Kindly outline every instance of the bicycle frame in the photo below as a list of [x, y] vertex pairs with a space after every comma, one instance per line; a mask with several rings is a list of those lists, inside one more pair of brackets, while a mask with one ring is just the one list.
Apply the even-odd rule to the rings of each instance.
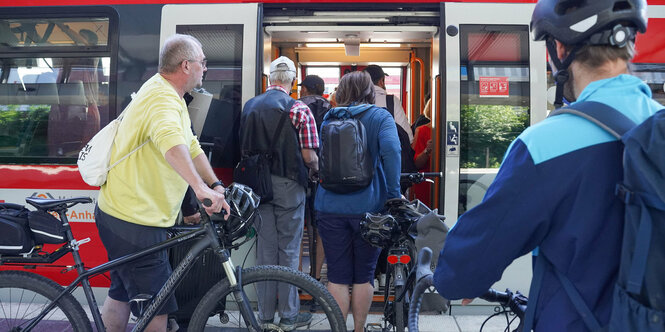
[[[57, 301], [67, 293], [71, 293], [81, 284], [91, 311], [97, 331], [106, 331], [89, 281], [91, 277], [107, 272], [119, 266], [157, 252], [196, 240], [192, 247], [141, 315], [132, 331], [143, 331], [148, 324], [152, 320], [167, 298], [175, 289], [192, 266], [197, 256], [207, 248], [211, 248], [219, 256], [229, 282], [234, 289], [233, 293], [246, 324], [260, 330], [258, 322], [249, 310], [247, 301], [239, 282], [241, 277], [239, 269], [235, 269], [228, 250], [222, 246], [213, 225], [204, 210], [200, 213], [204, 219], [201, 227], [149, 247], [136, 253], [123, 256], [88, 270], [85, 269], [78, 250], [79, 243], [74, 237], [68, 222], [65, 209], [57, 211], [65, 227], [68, 241], [67, 250], [72, 252], [78, 277], [68, 286], [26, 326], [25, 330], [29, 331], [55, 307]], [[26, 258], [19, 261], [23, 263], [31, 259]]]

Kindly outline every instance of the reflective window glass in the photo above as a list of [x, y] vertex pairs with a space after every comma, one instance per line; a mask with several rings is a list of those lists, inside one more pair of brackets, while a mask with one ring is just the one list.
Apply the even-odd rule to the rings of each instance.
[[17, 47], [21, 48], [32, 47], [60, 47], [83, 46], [108, 46], [109, 18], [22, 18], [20, 19], [0, 19], [0, 47]]
[[0, 58], [0, 67], [5, 68], [0, 83], [0, 157], [47, 158], [76, 158], [79, 151], [99, 129], [109, 121], [109, 58], [89, 57], [77, 58]]
[[[177, 33], [192, 35], [201, 42], [203, 51], [207, 61], [207, 72], [205, 73], [202, 88], [212, 95], [209, 107], [205, 115], [199, 112], [206, 112], [206, 109], [195, 109], [190, 107], [190, 114], [195, 132], [199, 138], [203, 148], [208, 154], [213, 167], [231, 168], [235, 166], [239, 159], [239, 121], [242, 108], [242, 80], [243, 26], [239, 25], [180, 25], [175, 28]], [[206, 98], [199, 95], [194, 94], [194, 98]]]
[[[460, 25], [461, 72], [460, 121], [458, 129], [460, 133], [460, 183], [459, 214], [463, 213], [477, 204], [482, 200], [489, 185], [493, 180], [510, 144], [530, 123], [530, 109], [528, 26], [493, 25]], [[449, 126], [456, 127], [457, 123], [448, 123]]]

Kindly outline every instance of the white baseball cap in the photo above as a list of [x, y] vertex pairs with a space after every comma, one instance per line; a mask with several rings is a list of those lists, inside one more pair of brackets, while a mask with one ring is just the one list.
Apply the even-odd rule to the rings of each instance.
[[288, 58], [284, 56], [280, 56], [280, 57], [276, 59], [271, 63], [270, 68], [270, 73], [272, 73], [276, 71], [290, 71], [296, 73], [296, 69], [293, 61]]

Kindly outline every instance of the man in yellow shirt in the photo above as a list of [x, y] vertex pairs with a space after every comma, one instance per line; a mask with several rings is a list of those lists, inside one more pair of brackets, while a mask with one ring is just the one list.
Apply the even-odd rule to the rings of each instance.
[[[209, 199], [214, 203], [205, 210], [210, 214], [226, 210], [228, 216], [229, 208], [225, 201], [223, 184], [217, 178], [190, 127], [191, 123], [183, 97], [185, 93], [202, 84], [202, 77], [206, 69], [206, 60], [199, 41], [190, 36], [177, 34], [167, 39], [159, 55], [159, 73], [144, 83], [124, 112], [124, 117], [118, 130], [111, 156], [111, 165], [136, 148], [141, 147], [109, 172], [106, 183], [102, 186], [95, 214], [99, 234], [110, 259], [121, 257], [166, 240], [166, 228], [174, 225], [180, 205], [188, 185], [192, 187], [198, 200]], [[102, 310], [102, 317], [107, 331], [126, 331], [130, 310], [138, 316], [138, 307], [129, 304], [130, 300], [139, 294], [155, 295], [172, 273], [165, 250], [111, 271], [111, 286]], [[167, 314], [178, 308], [172, 295], [162, 309], [147, 327], [146, 331], [166, 331]]]

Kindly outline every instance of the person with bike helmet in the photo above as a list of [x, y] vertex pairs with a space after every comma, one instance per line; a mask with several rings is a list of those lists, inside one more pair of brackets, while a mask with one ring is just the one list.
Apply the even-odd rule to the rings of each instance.
[[[612, 307], [612, 298], [620, 261], [624, 214], [624, 203], [615, 197], [615, 188], [622, 178], [622, 142], [592, 122], [570, 113], [550, 117], [524, 131], [511, 145], [496, 177], [480, 205], [462, 215], [450, 232], [440, 256], [434, 277], [435, 286], [441, 295], [449, 299], [472, 298], [482, 295], [494, 283], [513, 260], [536, 249], [535, 267], [526, 320], [537, 331], [588, 331], [588, 315], [581, 315], [567, 289], [572, 285], [601, 326], [607, 325]], [[538, 41], [545, 41], [557, 85], [556, 104], [560, 107], [565, 99], [572, 108], [593, 102], [611, 106], [638, 124], [663, 107], [652, 98], [651, 89], [637, 77], [629, 75], [628, 65], [634, 54], [634, 40], [637, 33], [647, 31], [646, 0], [595, 0], [591, 1], [541, 0], [535, 6], [531, 23], [532, 37]]]

